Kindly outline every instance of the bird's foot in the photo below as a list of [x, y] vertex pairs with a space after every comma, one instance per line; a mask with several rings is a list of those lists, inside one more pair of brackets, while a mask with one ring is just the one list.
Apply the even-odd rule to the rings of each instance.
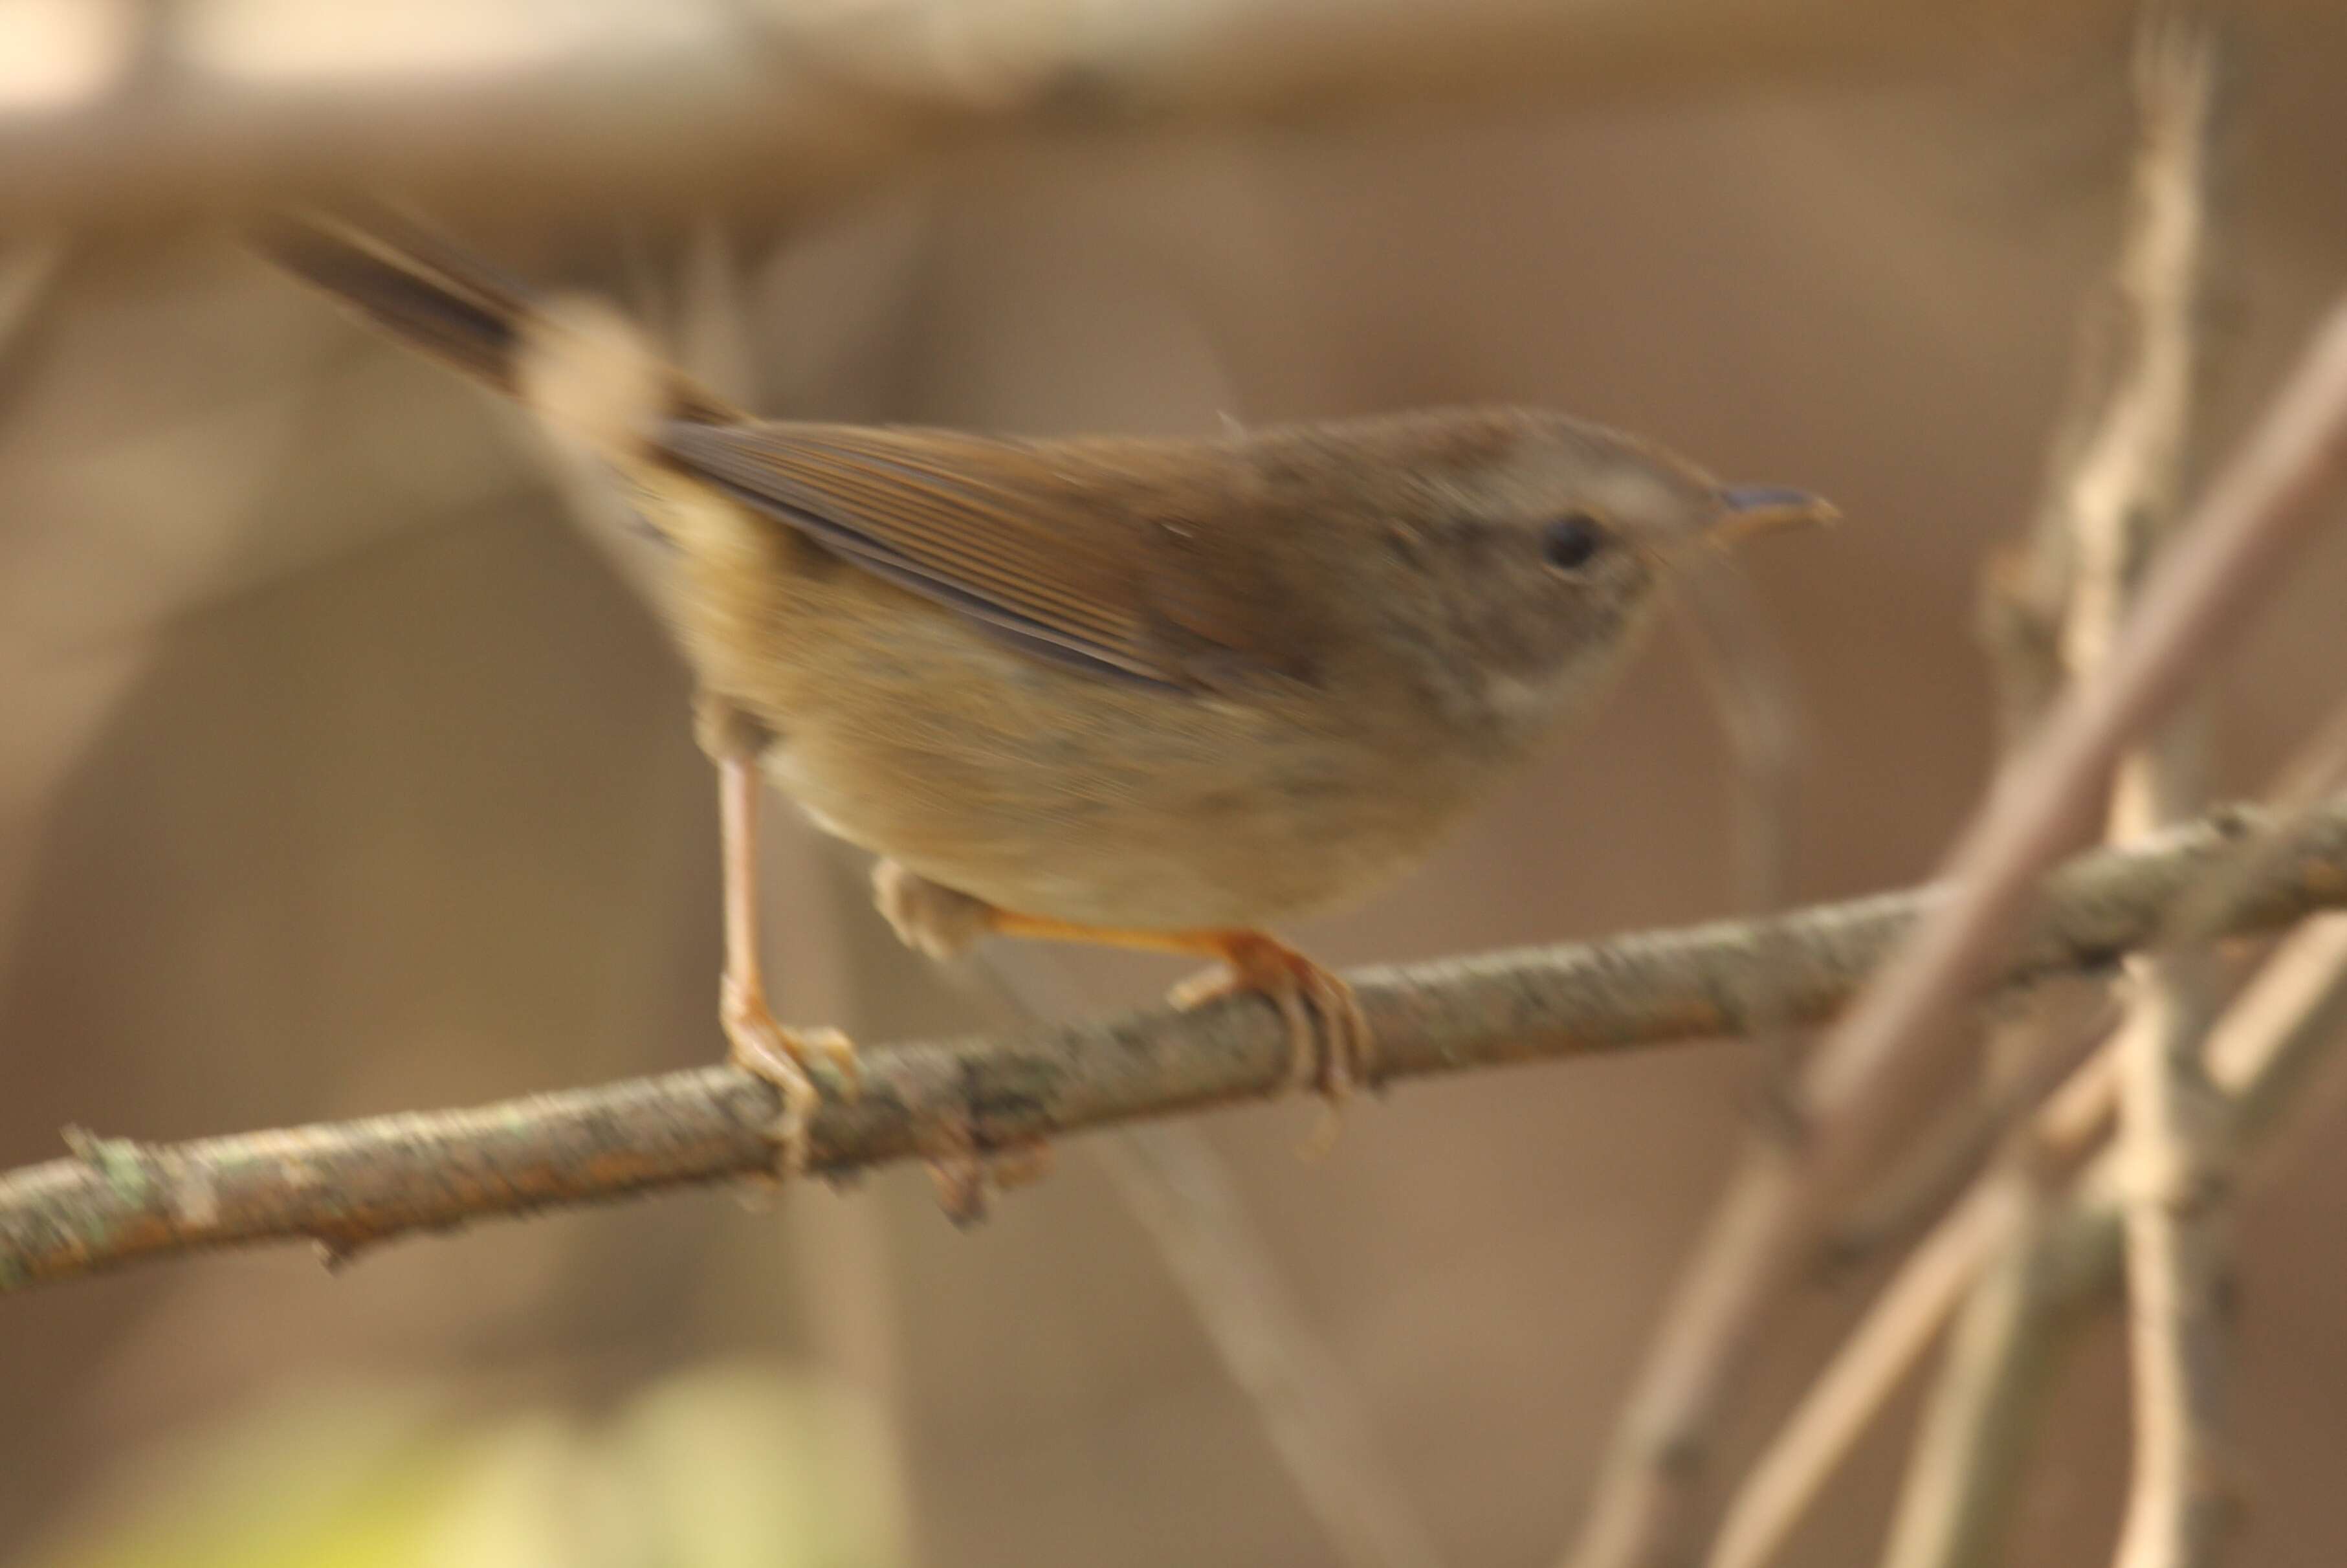
[[968, 1229], [987, 1218], [999, 1192], [1040, 1181], [1052, 1168], [1055, 1157], [1051, 1143], [1040, 1137], [989, 1147], [979, 1146], [972, 1118], [951, 1119], [921, 1140], [920, 1148], [941, 1209], [956, 1226]]
[[1357, 1090], [1373, 1082], [1374, 1040], [1366, 1017], [1349, 983], [1296, 950], [1260, 931], [1218, 932], [1215, 944], [1226, 968], [1195, 976], [1174, 988], [1168, 999], [1184, 1010], [1235, 993], [1261, 995], [1276, 1007], [1289, 1032], [1295, 1088], [1321, 1094], [1327, 1109], [1305, 1150], [1317, 1158], [1332, 1147], [1340, 1130], [1342, 1107]]
[[1000, 913], [984, 901], [922, 877], [892, 860], [882, 859], [875, 863], [873, 876], [875, 905], [904, 944], [940, 961], [958, 958], [995, 927]]
[[861, 1070], [854, 1043], [840, 1030], [830, 1028], [797, 1030], [784, 1027], [774, 1019], [763, 995], [728, 977], [721, 989], [721, 1018], [729, 1043], [730, 1064], [773, 1085], [781, 1099], [778, 1112], [765, 1131], [776, 1146], [776, 1176], [788, 1177], [803, 1173], [808, 1164], [811, 1120], [824, 1099], [809, 1066], [818, 1065], [841, 1081], [844, 1091], [850, 1098], [861, 1091]]

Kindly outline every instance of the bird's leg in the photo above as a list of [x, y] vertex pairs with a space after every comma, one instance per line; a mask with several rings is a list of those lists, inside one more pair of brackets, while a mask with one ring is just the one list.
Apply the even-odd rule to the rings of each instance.
[[1184, 1010], [1234, 995], [1258, 995], [1275, 1005], [1286, 1029], [1291, 1052], [1291, 1081], [1297, 1090], [1317, 1091], [1327, 1102], [1327, 1114], [1305, 1147], [1310, 1154], [1323, 1153], [1335, 1143], [1342, 1107], [1357, 1088], [1371, 1081], [1374, 1040], [1356, 995], [1348, 982], [1267, 933], [1242, 927], [1163, 931], [1089, 927], [997, 910], [989, 927], [996, 935], [1106, 946], [1218, 958], [1223, 968], [1195, 975], [1172, 988], [1168, 1000]]
[[806, 1167], [809, 1122], [822, 1099], [807, 1066], [818, 1059], [841, 1074], [852, 1092], [860, 1081], [855, 1048], [846, 1036], [835, 1029], [791, 1030], [777, 1023], [769, 1008], [763, 980], [757, 870], [757, 820], [762, 782], [755, 759], [769, 739], [745, 714], [706, 698], [700, 708], [698, 730], [702, 747], [713, 757], [719, 774], [725, 963], [721, 984], [721, 1014], [732, 1064], [774, 1085], [782, 1103], [772, 1128], [781, 1174], [796, 1174]]
[[[884, 860], [875, 871], [878, 907], [906, 942], [938, 957], [951, 957], [985, 934], [1173, 953], [1219, 959], [1225, 968], [1194, 977], [1174, 989], [1170, 999], [1184, 1009], [1232, 994], [1258, 994], [1274, 1003], [1288, 1030], [1296, 1088], [1317, 1090], [1336, 1108], [1371, 1077], [1373, 1040], [1364, 1015], [1349, 984], [1266, 932], [1242, 928], [1158, 930], [1092, 927], [1005, 910], [929, 881]], [[1333, 1119], [1317, 1142], [1325, 1143], [1334, 1126]]]

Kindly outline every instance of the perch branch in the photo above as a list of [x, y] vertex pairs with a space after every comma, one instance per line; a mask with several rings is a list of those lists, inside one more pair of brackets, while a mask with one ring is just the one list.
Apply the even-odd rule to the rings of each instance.
[[2000, 775], [1950, 858], [1954, 894], [1893, 957], [1814, 1056], [1802, 1090], [1811, 1133], [1801, 1144], [1759, 1143], [1734, 1179], [1664, 1322], [1567, 1562], [1578, 1568], [1629, 1568], [1679, 1562], [1692, 1550], [1716, 1419], [1766, 1317], [1812, 1255], [1834, 1211], [1901, 1129], [1949, 1051], [1951, 1014], [1989, 975], [2033, 902], [2043, 867], [2082, 833], [2121, 751], [2172, 710], [2193, 676], [2221, 654], [2321, 516], [2315, 506], [2347, 454], [2347, 302], [2325, 318], [2293, 378], [2157, 568], [2103, 676], [2064, 693], [2036, 738]]
[[[118, 1267], [145, 1257], [304, 1237], [340, 1255], [403, 1234], [695, 1184], [753, 1179], [771, 1166], [772, 1090], [733, 1069], [712, 1067], [452, 1112], [413, 1114], [160, 1145], [82, 1137], [77, 1155], [0, 1176], [0, 1291]], [[1947, 889], [1929, 886], [1791, 912], [1768, 935], [1748, 920], [1450, 960], [1355, 977], [1389, 1078], [1409, 1078], [1743, 1032], [1751, 1016], [1813, 1023], [1832, 1015], [1924, 914], [1947, 905]], [[1237, 999], [1182, 1014], [1159, 1009], [1088, 1024], [867, 1051], [865, 1092], [853, 1102], [828, 1097], [811, 1131], [814, 1168], [835, 1176], [948, 1146], [1014, 1150], [1040, 1136], [1278, 1094], [1287, 1086], [1286, 1035], [1269, 1006]], [[2055, 874], [2029, 933], [1984, 982], [2008, 987], [2106, 965], [2157, 936], [2168, 907], [2266, 831], [2264, 814], [2233, 809], [2127, 848], [2090, 853]], [[2295, 828], [2228, 905], [2229, 930], [2273, 929], [2316, 909], [2347, 905], [2347, 796], [2340, 796]], [[1758, 950], [1772, 961], [1758, 979], [1750, 973]]]

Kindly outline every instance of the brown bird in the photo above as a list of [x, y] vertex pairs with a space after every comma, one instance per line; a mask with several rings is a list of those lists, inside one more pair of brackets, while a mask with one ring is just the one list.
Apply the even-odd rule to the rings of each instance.
[[658, 547], [657, 597], [700, 683], [700, 740], [720, 768], [726, 942], [721, 1011], [734, 1061], [778, 1087], [784, 1163], [803, 1164], [817, 1058], [853, 1079], [853, 1050], [837, 1031], [785, 1030], [769, 1013], [759, 970], [753, 845], [761, 775], [827, 831], [876, 853], [878, 906], [907, 943], [946, 956], [990, 933], [1216, 958], [1225, 978], [1176, 989], [1183, 1004], [1236, 990], [1267, 997], [1291, 1030], [1297, 1081], [1337, 1100], [1370, 1073], [1372, 1040], [1348, 987], [1263, 927], [1353, 899], [1420, 859], [1440, 833], [1610, 686], [1675, 566], [1742, 534], [1832, 516], [1825, 503], [1793, 490], [1729, 487], [1654, 445], [1563, 415], [1506, 407], [1424, 412], [1182, 439], [1040, 439], [751, 419], [661, 363], [608, 310], [542, 303], [486, 266], [398, 220], [284, 220], [260, 237], [270, 256], [398, 337], [528, 405], [553, 433], [590, 448], [615, 474]]

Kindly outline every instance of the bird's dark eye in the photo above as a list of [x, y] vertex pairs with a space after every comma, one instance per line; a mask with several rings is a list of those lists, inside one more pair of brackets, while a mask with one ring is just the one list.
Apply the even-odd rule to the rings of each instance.
[[1550, 565], [1564, 571], [1575, 571], [1587, 564], [1601, 549], [1604, 542], [1604, 533], [1597, 522], [1585, 513], [1571, 513], [1548, 523], [1542, 535], [1542, 556]]

